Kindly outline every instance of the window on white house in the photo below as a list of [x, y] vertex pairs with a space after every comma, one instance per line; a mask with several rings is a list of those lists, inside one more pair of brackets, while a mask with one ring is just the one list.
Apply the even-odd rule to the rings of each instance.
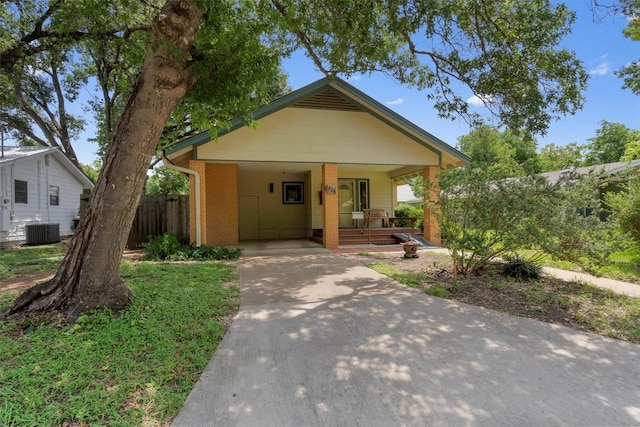
[[14, 199], [15, 203], [19, 203], [28, 204], [28, 185], [27, 181], [15, 180], [14, 183]]
[[49, 204], [52, 206], [58, 206], [59, 204], [59, 186], [51, 186], [50, 184], [49, 189]]

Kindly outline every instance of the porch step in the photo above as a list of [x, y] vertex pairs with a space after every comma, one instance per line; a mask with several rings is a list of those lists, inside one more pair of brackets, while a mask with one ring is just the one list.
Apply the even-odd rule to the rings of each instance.
[[[400, 243], [402, 240], [393, 235], [398, 233], [407, 234], [414, 236], [422, 236], [422, 232], [418, 229], [405, 228], [399, 227], [394, 227], [390, 228], [371, 228], [371, 230], [358, 228], [339, 229], [339, 245], [357, 245], [372, 244], [383, 245]], [[323, 237], [323, 229], [314, 229], [310, 240], [321, 242]]]

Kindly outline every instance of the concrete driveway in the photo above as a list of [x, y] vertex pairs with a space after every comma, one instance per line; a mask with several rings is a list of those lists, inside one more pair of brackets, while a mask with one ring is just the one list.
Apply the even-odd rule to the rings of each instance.
[[399, 284], [343, 256], [321, 251], [303, 256], [290, 255], [245, 257], [240, 264], [241, 308], [226, 337], [190, 395], [174, 426], [445, 426], [602, 425], [640, 425], [640, 346], [431, 297]]

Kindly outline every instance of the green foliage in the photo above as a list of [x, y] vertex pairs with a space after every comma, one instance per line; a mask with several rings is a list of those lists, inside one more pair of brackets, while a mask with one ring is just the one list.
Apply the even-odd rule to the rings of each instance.
[[[35, 328], [26, 321], [21, 323], [7, 322], [0, 323], [0, 424], [6, 426], [111, 425], [168, 425], [181, 409], [187, 396], [207, 364], [228, 327], [223, 319], [234, 314], [238, 305], [239, 289], [223, 283], [236, 278], [235, 268], [223, 263], [156, 264], [144, 262], [126, 266], [125, 276], [136, 297], [127, 309], [115, 314], [104, 311], [94, 311], [81, 315], [74, 326], [44, 325]], [[11, 298], [0, 298], [3, 307], [11, 302]]]
[[96, 160], [90, 165], [81, 164], [81, 167], [83, 171], [87, 176], [94, 184], [97, 183], [97, 180], [99, 176], [102, 165], [101, 161], [97, 160]]
[[[380, 69], [403, 83], [422, 89], [430, 88], [437, 109], [442, 116], [463, 115], [470, 123], [478, 123], [482, 117], [471, 112], [464, 97], [453, 91], [459, 81], [484, 100], [488, 108], [502, 124], [531, 133], [543, 133], [550, 120], [582, 108], [582, 94], [587, 78], [585, 71], [573, 53], [556, 48], [575, 20], [575, 14], [562, 4], [552, 6], [548, 1], [519, 3], [517, 8], [500, 1], [458, 0], [437, 4], [411, 1], [399, 5], [394, 1], [371, 2], [347, 2], [336, 0], [320, 3], [293, 0], [274, 4], [267, 2], [197, 1], [205, 10], [191, 58], [194, 73], [198, 80], [174, 114], [173, 124], [193, 131], [207, 126], [215, 131], [229, 118], [238, 116], [250, 122], [249, 110], [275, 96], [269, 85], [280, 76], [279, 61], [295, 49], [304, 48], [317, 67], [326, 74], [350, 74]], [[12, 0], [3, 4], [0, 31], [0, 62], [4, 71], [26, 63], [42, 52], [70, 52], [69, 61], [85, 60], [78, 73], [97, 78], [101, 96], [112, 105], [107, 117], [100, 117], [99, 123], [113, 123], [125, 106], [132, 75], [136, 74], [142, 61], [148, 26], [162, 2], [83, 0], [67, 2]], [[420, 40], [428, 40], [429, 49], [420, 49]], [[103, 139], [108, 140], [110, 130], [103, 129]], [[32, 31], [39, 22], [43, 24], [40, 32]], [[41, 18], [47, 9], [47, 19]]]
[[582, 165], [584, 146], [578, 145], [575, 141], [565, 146], [557, 146], [553, 144], [548, 144], [541, 148], [538, 157], [540, 172], [547, 172], [563, 170], [572, 168], [576, 168]]
[[615, 248], [611, 243], [614, 239], [611, 224], [599, 220], [602, 209], [598, 196], [598, 187], [604, 184], [596, 177], [567, 177], [554, 186], [540, 176], [527, 176], [511, 179], [495, 179], [489, 172], [478, 169], [467, 169], [440, 174], [440, 194], [437, 201], [430, 204], [440, 223], [442, 237], [456, 264], [459, 273], [479, 272], [493, 259], [525, 249], [539, 249], [563, 259], [569, 259], [582, 265], [596, 265], [605, 262], [607, 257]]
[[607, 193], [605, 199], [607, 204], [612, 211], [613, 217], [622, 232], [627, 233], [635, 243], [640, 250], [640, 179], [634, 178], [632, 182], [622, 188], [622, 191]]
[[199, 247], [183, 244], [176, 236], [165, 234], [164, 235], [155, 237], [144, 245], [146, 260], [170, 260], [177, 261], [192, 260], [196, 261], [211, 260], [236, 260], [241, 256], [242, 248], [227, 247], [209, 246], [204, 245]]
[[179, 252], [183, 245], [183, 244], [175, 235], [164, 234], [164, 235], [155, 237], [143, 245], [146, 253], [146, 258], [152, 260], [165, 260]]
[[180, 172], [176, 170], [168, 168], [164, 166], [160, 166], [155, 168], [152, 175], [148, 179], [146, 187], [146, 191], [147, 195], [189, 195], [189, 180]]
[[620, 161], [625, 152], [628, 143], [632, 142], [632, 130], [620, 123], [612, 123], [604, 120], [600, 122], [600, 128], [596, 130], [596, 136], [589, 139], [590, 143], [587, 148], [588, 150], [585, 156], [584, 166], [586, 166]]
[[569, 31], [576, 16], [563, 5], [552, 6], [547, 2], [520, 2], [516, 8], [501, 1], [478, 1], [457, 0], [435, 4], [422, 2], [350, 2], [338, 1], [320, 4], [316, 2], [287, 2], [285, 20], [277, 19], [286, 31], [294, 27], [306, 36], [305, 41], [315, 56], [316, 66], [330, 73], [343, 73], [348, 76], [353, 73], [374, 70], [384, 70], [399, 81], [423, 89], [429, 88], [439, 114], [445, 117], [461, 115], [473, 123], [478, 123], [481, 117], [470, 112], [466, 99], [453, 91], [455, 82], [462, 82], [475, 94], [482, 96], [490, 110], [500, 122], [513, 129], [523, 129], [534, 134], [544, 131], [550, 118], [577, 110], [582, 104], [581, 92], [586, 82], [586, 74], [573, 53], [554, 48]]
[[[627, 17], [628, 26], [623, 31], [624, 36], [631, 40], [636, 41], [640, 41], [640, 19], [637, 17], [640, 16], [640, 2], [637, 0], [619, 0], [619, 10], [623, 15]], [[636, 94], [640, 95], [640, 60], [635, 60], [615, 72], [616, 76], [623, 78], [624, 82], [623, 87], [629, 89]]]
[[503, 270], [504, 274], [510, 277], [521, 279], [539, 279], [542, 269], [540, 265], [526, 258], [516, 255], [514, 256], [505, 256], [505, 262], [503, 265]]
[[483, 126], [459, 138], [459, 147], [461, 151], [471, 157], [470, 168], [489, 169], [489, 173], [496, 178], [505, 178], [540, 172], [539, 168], [535, 140], [528, 138], [523, 138], [510, 131], [501, 132], [493, 127]]
[[640, 159], [640, 130], [636, 130], [631, 132], [630, 136], [626, 144], [625, 151], [623, 155], [620, 160], [623, 161], [631, 161], [635, 160]]
[[425, 190], [424, 181], [422, 177], [414, 177], [416, 178], [411, 178], [408, 183], [410, 186], [412, 192], [415, 197], [422, 198], [424, 195]]
[[[407, 204], [400, 204], [394, 208], [394, 216], [397, 218], [419, 218], [415, 223], [415, 228], [423, 229], [424, 215], [424, 210]], [[410, 227], [412, 223], [408, 220], [400, 220], [396, 219], [394, 225], [401, 227]]]

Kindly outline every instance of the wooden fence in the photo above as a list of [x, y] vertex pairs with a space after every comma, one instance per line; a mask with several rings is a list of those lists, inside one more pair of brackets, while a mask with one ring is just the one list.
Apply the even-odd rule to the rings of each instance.
[[135, 219], [128, 238], [127, 248], [132, 249], [138, 248], [152, 237], [167, 234], [175, 235], [181, 240], [187, 242], [189, 239], [189, 196], [184, 195], [152, 196], [143, 195], [140, 200]]

